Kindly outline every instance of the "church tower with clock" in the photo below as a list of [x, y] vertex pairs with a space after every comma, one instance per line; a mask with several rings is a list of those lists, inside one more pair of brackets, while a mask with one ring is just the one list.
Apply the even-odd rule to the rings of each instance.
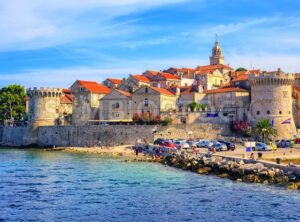
[[216, 40], [214, 48], [212, 50], [212, 56], [210, 56], [210, 65], [218, 65], [222, 64], [223, 66], [224, 62], [224, 57], [222, 53], [222, 50], [219, 43], [218, 39], [218, 35], [216, 35]]

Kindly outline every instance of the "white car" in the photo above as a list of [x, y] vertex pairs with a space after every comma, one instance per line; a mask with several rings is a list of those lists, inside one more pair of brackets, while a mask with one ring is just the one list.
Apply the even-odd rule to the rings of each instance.
[[259, 142], [256, 142], [256, 144], [254, 148], [252, 148], [256, 151], [272, 151], [272, 148], [267, 145], [267, 144]]

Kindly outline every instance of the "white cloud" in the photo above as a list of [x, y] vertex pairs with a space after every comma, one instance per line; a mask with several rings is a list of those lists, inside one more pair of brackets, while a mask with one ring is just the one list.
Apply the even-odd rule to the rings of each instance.
[[104, 0], [67, 0], [59, 1], [23, 0], [0, 0], [0, 33], [4, 33], [0, 37], [0, 50], [11, 50], [28, 49], [44, 47], [48, 47], [59, 44], [66, 43], [82, 38], [100, 36], [119, 33], [122, 28], [126, 30], [126, 24], [116, 24], [120, 27], [114, 27], [115, 23], [113, 20], [119, 16], [127, 15], [131, 13], [138, 12], [159, 6], [183, 2], [189, 0], [114, 0], [110, 1]]

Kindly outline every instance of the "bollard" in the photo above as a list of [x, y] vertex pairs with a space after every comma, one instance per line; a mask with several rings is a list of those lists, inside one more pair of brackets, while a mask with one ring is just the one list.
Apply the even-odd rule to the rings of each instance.
[[258, 152], [258, 158], [262, 158], [263, 154], [264, 153]]

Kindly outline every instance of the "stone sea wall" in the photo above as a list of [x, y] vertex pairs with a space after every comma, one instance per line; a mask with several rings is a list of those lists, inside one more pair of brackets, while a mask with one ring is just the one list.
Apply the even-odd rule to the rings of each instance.
[[110, 146], [134, 144], [138, 140], [142, 140], [148, 142], [152, 142], [157, 138], [206, 138], [208, 139], [217, 138], [223, 135], [230, 135], [230, 129], [224, 125], [202, 124], [181, 125], [172, 125], [167, 127], [150, 125], [110, 125], [88, 126], [47, 126], [35, 128], [27, 128], [17, 127], [19, 128], [7, 127], [3, 128], [2, 138], [0, 141], [0, 145], [5, 146], [24, 146], [37, 145], [41, 147], [62, 147], [100, 146]]
[[1, 129], [0, 134], [1, 134], [0, 139], [0, 145], [3, 146], [17, 147], [24, 146], [35, 146], [37, 141], [37, 129], [30, 128], [24, 127], [5, 127]]

